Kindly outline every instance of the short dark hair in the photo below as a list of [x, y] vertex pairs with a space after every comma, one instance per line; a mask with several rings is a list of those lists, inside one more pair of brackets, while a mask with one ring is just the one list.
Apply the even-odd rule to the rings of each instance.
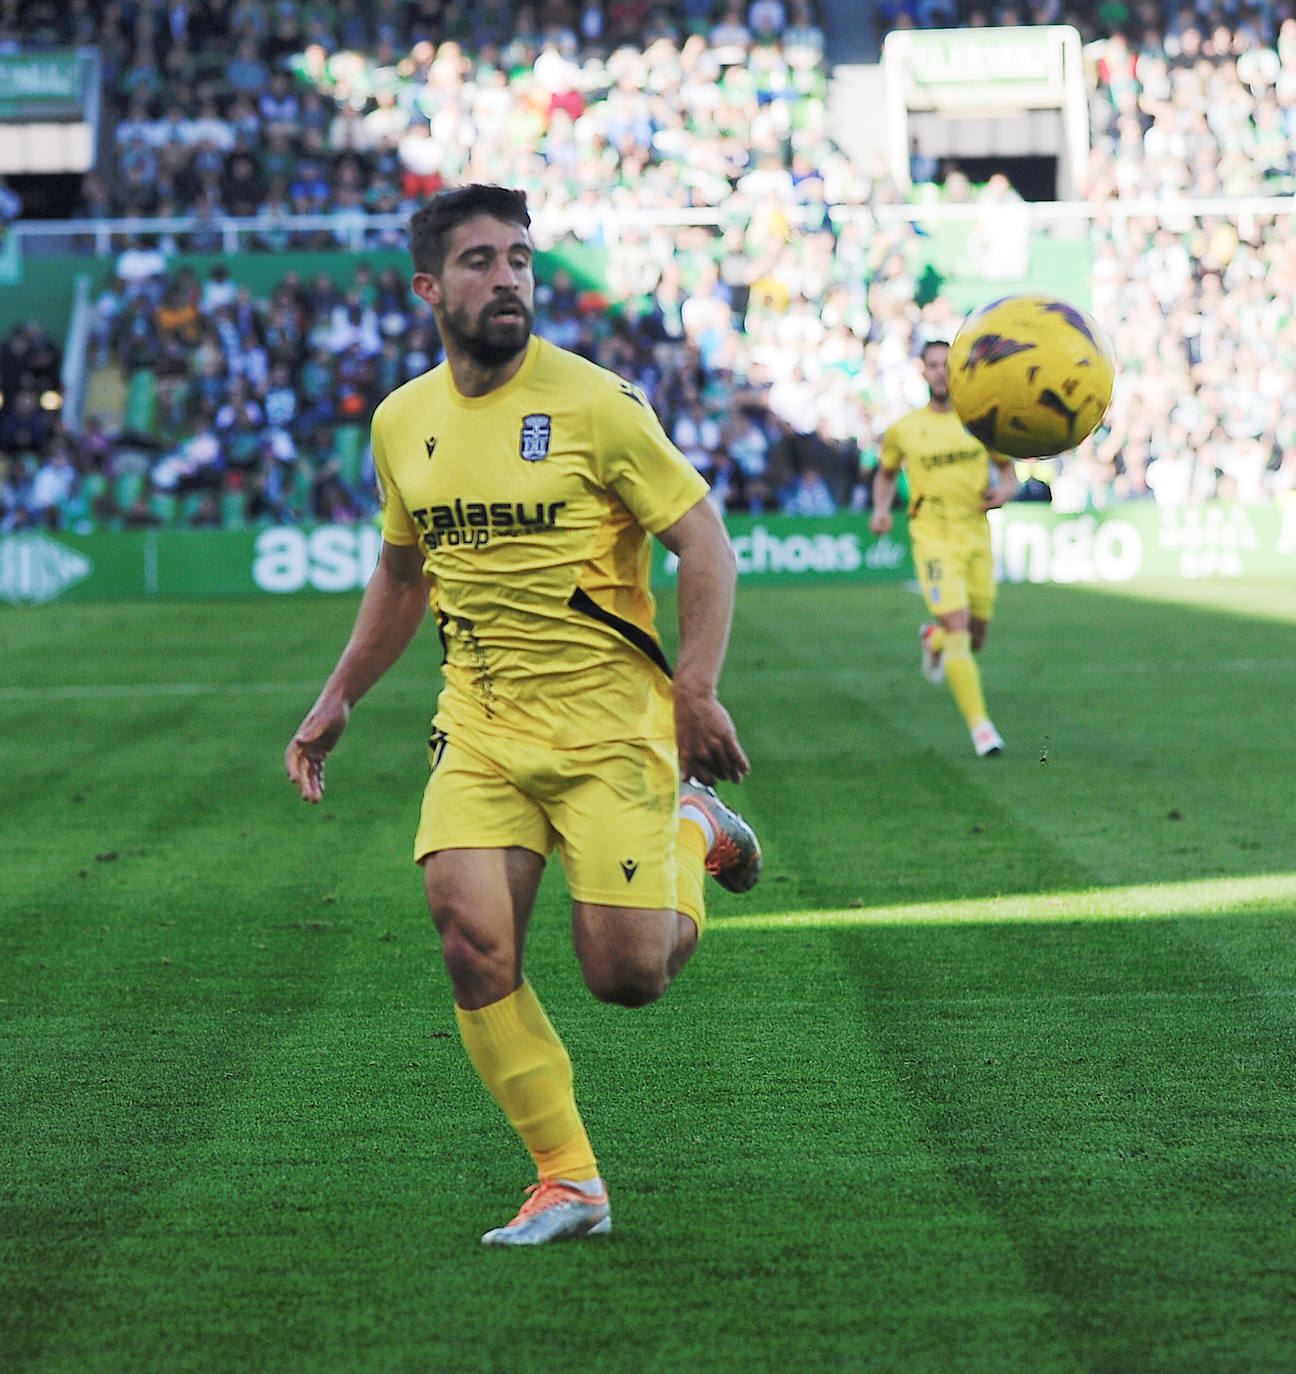
[[950, 341], [938, 338], [933, 338], [924, 343], [920, 352], [920, 356], [923, 362], [926, 363], [928, 352], [933, 348], [941, 348], [950, 349]]
[[501, 221], [529, 228], [531, 222], [525, 192], [496, 185], [471, 184], [440, 192], [414, 213], [409, 222], [410, 251], [415, 271], [437, 275], [443, 270], [450, 234], [462, 223], [478, 215], [485, 214]]

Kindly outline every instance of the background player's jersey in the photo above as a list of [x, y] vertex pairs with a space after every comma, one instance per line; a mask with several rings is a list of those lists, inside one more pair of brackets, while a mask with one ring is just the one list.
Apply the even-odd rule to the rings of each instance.
[[642, 394], [620, 377], [542, 339], [533, 337], [517, 375], [480, 399], [461, 396], [445, 363], [404, 385], [380, 403], [373, 420], [373, 447], [383, 506], [383, 535], [391, 544], [419, 544], [445, 648], [445, 679], [436, 722], [439, 727], [525, 733], [562, 747], [611, 738], [674, 737], [668, 668], [656, 636], [650, 585], [650, 535], [670, 527], [707, 494], [706, 483], [668, 438]]
[[880, 461], [883, 467], [893, 472], [903, 466], [908, 477], [911, 531], [921, 537], [953, 537], [986, 527], [981, 502], [989, 480], [990, 452], [967, 432], [953, 411], [937, 412], [929, 406], [905, 414], [886, 429]]

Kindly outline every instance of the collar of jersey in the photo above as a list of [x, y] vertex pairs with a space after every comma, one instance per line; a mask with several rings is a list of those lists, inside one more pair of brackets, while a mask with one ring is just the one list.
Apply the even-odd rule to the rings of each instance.
[[449, 366], [445, 368], [448, 396], [453, 403], [467, 409], [482, 408], [509, 394], [525, 383], [536, 366], [541, 344], [540, 336], [533, 334], [528, 341], [526, 356], [517, 372], [502, 385], [476, 397], [465, 396], [458, 389]]

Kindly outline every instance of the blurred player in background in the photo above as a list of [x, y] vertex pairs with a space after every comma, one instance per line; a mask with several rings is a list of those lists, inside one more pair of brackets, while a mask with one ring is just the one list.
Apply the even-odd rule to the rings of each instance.
[[[285, 752], [286, 769], [306, 801], [321, 800], [325, 758], [341, 736], [353, 705], [405, 651], [431, 604], [444, 649], [443, 679], [430, 746], [430, 772], [415, 843], [467, 1054], [534, 1159], [538, 1177], [517, 1217], [481, 1238], [489, 1245], [532, 1245], [611, 1230], [608, 1194], [575, 1101], [571, 1062], [522, 969], [527, 928], [547, 856], [557, 847], [572, 897], [572, 940], [587, 986], [602, 1001], [634, 1007], [656, 1000], [695, 951], [705, 922], [704, 874], [739, 892], [756, 883], [762, 858], [754, 832], [710, 787], [744, 777], [749, 763], [716, 692], [730, 629], [736, 576], [733, 551], [701, 477], [667, 437], [640, 391], [613, 374], [534, 335], [534, 255], [525, 195], [505, 188], [474, 185], [439, 194], [411, 219], [412, 288], [436, 314], [447, 361], [389, 394], [373, 416], [373, 447], [383, 506], [383, 550], [342, 657]], [[679, 654], [673, 676], [657, 637], [649, 582], [651, 535], [678, 556]]]
[[921, 627], [922, 670], [929, 683], [947, 681], [979, 757], [1000, 755], [1005, 743], [987, 714], [978, 667], [973, 655], [984, 646], [994, 608], [996, 594], [987, 511], [1009, 502], [1018, 488], [1011, 458], [991, 452], [967, 432], [953, 410], [948, 389], [949, 344], [931, 340], [922, 350], [922, 371], [930, 392], [930, 403], [901, 417], [887, 429], [875, 477], [870, 531], [878, 536], [890, 532], [899, 471], [905, 469], [909, 487], [909, 528], [915, 568], [931, 619]]

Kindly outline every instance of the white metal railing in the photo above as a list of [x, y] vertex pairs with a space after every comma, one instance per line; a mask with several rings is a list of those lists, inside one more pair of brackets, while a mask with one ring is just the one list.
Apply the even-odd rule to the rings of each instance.
[[[386, 245], [403, 246], [409, 215], [348, 213], [303, 215], [198, 218], [192, 216], [16, 221], [5, 230], [24, 249], [39, 244], [48, 248], [63, 240], [73, 252], [79, 241], [88, 255], [107, 257], [119, 249], [122, 240], [141, 235], [174, 240], [180, 249], [196, 240], [212, 243], [211, 250], [228, 254], [276, 250], [273, 242], [287, 236], [327, 234], [339, 249], [361, 252]], [[1139, 199], [1053, 202], [1015, 202], [1005, 205], [977, 202], [918, 204], [877, 202], [831, 205], [827, 213], [835, 223], [858, 220], [866, 223], [988, 221], [1001, 212], [1039, 227], [1073, 221], [1120, 227], [1135, 217], [1171, 223], [1213, 217], [1236, 220], [1290, 217], [1296, 210], [1296, 195], [1223, 198]], [[691, 226], [722, 226], [750, 218], [751, 205], [737, 195], [726, 206], [655, 209], [604, 208], [593, 221], [587, 207], [537, 208], [532, 214], [537, 242], [542, 248], [568, 237], [589, 239], [594, 224], [602, 241], [612, 245], [624, 231]], [[814, 207], [785, 206], [789, 219], [808, 221], [822, 212]]]
[[[199, 218], [195, 216], [135, 217], [12, 222], [5, 232], [19, 240], [20, 246], [64, 239], [72, 252], [79, 241], [93, 256], [109, 256], [119, 249], [121, 240], [141, 236], [182, 241], [212, 241], [214, 251], [230, 254], [252, 251], [277, 251], [273, 246], [262, 247], [265, 241], [302, 235], [327, 234], [341, 250], [370, 251], [380, 239], [403, 246], [409, 215], [348, 213], [302, 215]], [[733, 217], [715, 209], [615, 210], [600, 211], [596, 223], [605, 240], [623, 229], [725, 224]], [[567, 214], [540, 209], [532, 214], [537, 243], [554, 242], [576, 231], [578, 237], [589, 236], [578, 232], [592, 222], [587, 212]]]

